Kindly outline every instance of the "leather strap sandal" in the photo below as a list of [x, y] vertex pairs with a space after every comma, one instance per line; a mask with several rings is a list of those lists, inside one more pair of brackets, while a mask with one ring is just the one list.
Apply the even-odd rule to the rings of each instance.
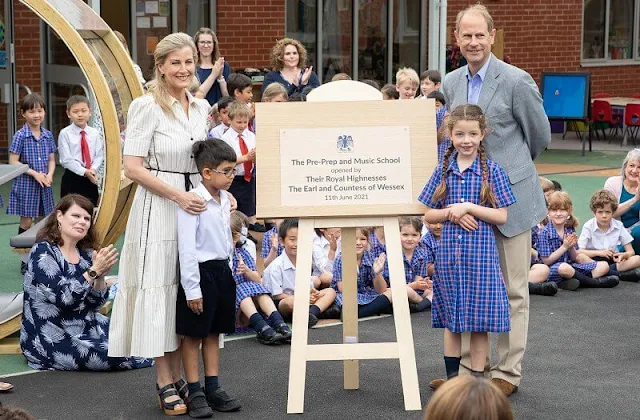
[[174, 381], [174, 386], [178, 392], [179, 396], [184, 400], [186, 401], [188, 397], [189, 394], [187, 382], [186, 383], [185, 379], [182, 378], [175, 382]]
[[[166, 398], [173, 396], [179, 396], [179, 395], [175, 388], [173, 382], [161, 388], [156, 384], [160, 407], [161, 407], [166, 415], [175, 416], [179, 415], [183, 415], [187, 413], [187, 408], [184, 401], [180, 397], [174, 401], [169, 402]], [[186, 407], [179, 408], [175, 407], [179, 405], [182, 405]]]

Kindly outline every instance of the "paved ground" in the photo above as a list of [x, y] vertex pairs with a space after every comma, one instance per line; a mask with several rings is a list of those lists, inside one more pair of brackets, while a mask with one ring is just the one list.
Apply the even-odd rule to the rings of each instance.
[[[640, 337], [638, 333], [640, 285], [625, 283], [614, 289], [561, 292], [555, 297], [533, 296], [528, 346], [524, 368], [524, 378], [519, 392], [510, 399], [518, 419], [640, 419], [640, 403], [637, 397], [640, 384]], [[0, 397], [4, 404], [23, 407], [40, 419], [164, 419], [153, 393], [153, 368], [139, 371], [112, 373], [47, 372], [10, 378], [17, 391]], [[310, 364], [308, 370], [305, 414], [298, 418], [313, 419], [421, 419], [421, 412], [404, 412], [398, 363], [394, 361], [371, 361], [361, 363], [361, 390], [348, 392], [342, 389], [341, 363], [321, 362]], [[241, 400], [245, 406], [239, 414], [217, 414], [214, 418], [243, 420], [292, 418], [285, 414], [289, 347], [265, 347], [249, 339], [229, 342], [222, 354], [222, 385]], [[422, 398], [425, 406], [431, 394], [427, 387], [429, 381], [443, 374], [441, 331], [430, 328], [430, 313], [412, 315], [412, 321]], [[360, 322], [361, 341], [380, 341], [393, 338], [393, 320], [389, 317]], [[340, 326], [311, 330], [310, 341], [321, 343], [338, 342], [341, 336]]]

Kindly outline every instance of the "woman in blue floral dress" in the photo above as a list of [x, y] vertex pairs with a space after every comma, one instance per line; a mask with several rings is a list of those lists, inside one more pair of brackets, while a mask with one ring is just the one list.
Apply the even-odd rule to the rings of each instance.
[[106, 300], [108, 289], [103, 276], [117, 263], [118, 252], [112, 245], [96, 251], [96, 236], [92, 223], [93, 205], [84, 197], [73, 194], [63, 198], [38, 234], [36, 243], [31, 250], [24, 279], [24, 300], [23, 317], [20, 338], [21, 347], [30, 367], [37, 369], [60, 370], [91, 370], [98, 371], [147, 367], [153, 365], [150, 359], [107, 357], [109, 319], [97, 312]]

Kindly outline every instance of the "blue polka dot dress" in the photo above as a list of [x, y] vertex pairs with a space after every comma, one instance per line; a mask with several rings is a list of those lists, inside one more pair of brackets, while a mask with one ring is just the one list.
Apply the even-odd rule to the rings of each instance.
[[[470, 332], [505, 332], [510, 330], [509, 302], [499, 262], [499, 257], [492, 225], [477, 218], [478, 228], [470, 233], [450, 221], [444, 221], [436, 256], [433, 280], [432, 323], [434, 328], [446, 328], [455, 333]], [[418, 199], [422, 203], [433, 209], [440, 209], [452, 204], [468, 201], [480, 205], [480, 194], [482, 183], [482, 168], [478, 157], [466, 171], [460, 172], [457, 162], [457, 151], [451, 155], [446, 172], [447, 195], [444, 200], [434, 201], [433, 196], [441, 180], [443, 162], [439, 164]], [[488, 172], [488, 181], [494, 192], [497, 208], [507, 207], [516, 201], [509, 184], [505, 171], [492, 161], [487, 160]]]

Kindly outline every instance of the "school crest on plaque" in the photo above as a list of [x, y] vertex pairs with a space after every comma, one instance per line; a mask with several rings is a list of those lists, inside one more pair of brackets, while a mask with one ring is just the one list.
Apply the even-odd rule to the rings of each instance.
[[353, 151], [354, 147], [354, 142], [352, 136], [348, 135], [340, 135], [337, 140], [337, 148], [338, 152], [345, 153]]

